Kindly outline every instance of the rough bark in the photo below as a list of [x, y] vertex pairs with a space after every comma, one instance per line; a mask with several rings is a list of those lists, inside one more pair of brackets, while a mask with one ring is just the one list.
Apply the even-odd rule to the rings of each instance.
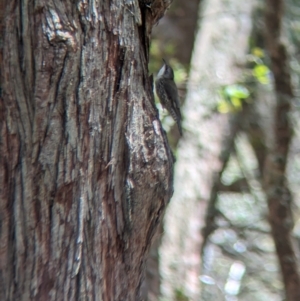
[[221, 172], [223, 165], [222, 151], [226, 148], [225, 142], [229, 133], [230, 121], [230, 115], [220, 114], [216, 112], [218, 97], [218, 89], [223, 85], [236, 83], [241, 73], [237, 63], [241, 60], [245, 60], [245, 56], [248, 50], [248, 38], [251, 28], [251, 13], [256, 1], [247, 2], [214, 0], [215, 1], [203, 1], [201, 13], [201, 29], [197, 34], [191, 65], [186, 102], [183, 107], [185, 135], [179, 143], [174, 182], [175, 186], [174, 196], [166, 214], [165, 231], [161, 252], [161, 261], [164, 274], [162, 281], [162, 292], [166, 299], [175, 300], [176, 296], [182, 298], [182, 295], [190, 300], [200, 300], [200, 283], [199, 278], [201, 267], [201, 257], [200, 253], [202, 241], [201, 230], [204, 225], [204, 217], [211, 194], [211, 190], [216, 175]]
[[149, 37], [152, 27], [163, 14], [170, 1], [77, 1], [5, 1], [5, 13], [3, 55], [1, 70], [0, 129], [1, 133], [0, 148], [0, 300], [138, 300], [145, 256], [159, 222], [172, 193], [172, 173], [173, 159], [154, 105], [152, 87], [147, 70]]
[[291, 233], [293, 225], [293, 218], [291, 210], [292, 202], [292, 196], [286, 181], [286, 167], [290, 144], [292, 137], [292, 128], [289, 119], [289, 115], [294, 97], [291, 81], [291, 77], [288, 65], [288, 58], [286, 48], [281, 41], [282, 21], [284, 5], [284, 1], [280, 0], [267, 0], [265, 21], [266, 25], [266, 39], [268, 52], [271, 60], [271, 67], [274, 77], [274, 86], [276, 100], [274, 130], [274, 142], [269, 151], [264, 172], [265, 188], [267, 194], [269, 211], [269, 218], [278, 257], [280, 263], [287, 300], [292, 301], [300, 300], [300, 280], [297, 267], [297, 263], [291, 239]]

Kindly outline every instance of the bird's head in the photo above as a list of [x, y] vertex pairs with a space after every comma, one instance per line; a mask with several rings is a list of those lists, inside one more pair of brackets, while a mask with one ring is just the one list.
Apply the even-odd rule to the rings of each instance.
[[162, 78], [169, 79], [173, 80], [174, 78], [174, 73], [172, 68], [168, 65], [164, 59], [163, 60], [164, 64], [159, 71], [157, 77], [158, 79]]

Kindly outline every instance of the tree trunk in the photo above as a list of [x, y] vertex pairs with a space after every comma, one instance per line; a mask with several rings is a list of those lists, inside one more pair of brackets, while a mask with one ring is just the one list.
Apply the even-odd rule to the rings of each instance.
[[281, 36], [284, 1], [280, 0], [266, 0], [266, 39], [268, 52], [271, 60], [271, 67], [274, 78], [274, 88], [276, 96], [276, 103], [274, 120], [274, 142], [269, 151], [265, 167], [264, 176], [265, 188], [268, 200], [269, 214], [269, 219], [273, 237], [281, 269], [287, 300], [292, 301], [300, 300], [300, 277], [298, 271], [297, 261], [293, 247], [291, 234], [293, 226], [292, 203], [292, 195], [287, 184], [286, 175], [286, 167], [292, 136], [293, 129], [289, 119], [292, 104], [294, 100], [294, 96], [290, 71], [288, 65], [288, 57], [286, 49], [280, 40]]
[[6, 15], [5, 22], [0, 24], [4, 34], [1, 71], [0, 129], [1, 133], [0, 156], [0, 300], [137, 300], [143, 272], [145, 257], [158, 224], [172, 193], [173, 159], [154, 104], [151, 80], [147, 71], [149, 37], [152, 27], [162, 15], [169, 1], [80, 1], [76, 4], [72, 1], [12, 1], [7, 0], [0, 15]]
[[189, 79], [187, 97], [183, 108], [185, 135], [179, 143], [174, 182], [176, 187], [172, 201], [167, 211], [165, 221], [165, 232], [161, 249], [161, 262], [164, 273], [162, 280], [162, 293], [167, 300], [199, 300], [201, 285], [199, 278], [201, 269], [201, 247], [203, 240], [201, 233], [204, 223], [205, 214], [209, 200], [213, 197], [216, 176], [221, 172], [227, 155], [223, 153], [228, 151], [228, 144], [227, 140], [232, 131], [230, 114], [221, 114], [217, 112], [218, 98], [218, 91], [222, 86], [236, 83], [241, 74], [238, 64], [240, 60], [245, 61], [245, 56], [248, 51], [248, 38], [252, 25], [251, 14], [256, 2], [252, 1], [243, 2], [239, 1], [210, 0], [202, 2], [201, 18], [201, 28], [197, 34], [193, 54]]

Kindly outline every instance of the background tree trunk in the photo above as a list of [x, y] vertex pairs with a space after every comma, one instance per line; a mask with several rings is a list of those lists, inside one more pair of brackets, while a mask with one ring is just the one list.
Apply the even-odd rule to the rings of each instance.
[[265, 190], [267, 195], [269, 211], [269, 219], [277, 254], [281, 269], [287, 300], [292, 301], [300, 300], [300, 280], [296, 256], [293, 246], [291, 233], [293, 228], [292, 201], [292, 195], [286, 179], [286, 169], [290, 145], [292, 140], [293, 129], [289, 115], [291, 111], [291, 107], [294, 101], [294, 95], [286, 47], [281, 40], [282, 23], [284, 7], [285, 2], [281, 0], [266, 0], [266, 45], [271, 61], [271, 67], [274, 77], [274, 86], [276, 102], [274, 121], [274, 142], [269, 150], [266, 162], [264, 174]]
[[173, 160], [154, 105], [152, 87], [147, 70], [149, 37], [152, 27], [162, 15], [169, 3], [164, 1], [123, 1], [79, 2], [75, 4], [71, 1], [62, 2], [54, 0], [46, 4], [42, 1], [6, 1], [4, 7], [5, 23], [1, 24], [4, 34], [2, 53], [0, 119], [1, 142], [0, 147], [0, 218], [1, 222], [0, 239], [0, 300], [138, 300], [146, 253], [172, 192], [172, 170]]
[[221, 86], [236, 83], [242, 72], [238, 66], [240, 61], [244, 62], [248, 49], [248, 37], [252, 27], [251, 14], [255, 5], [254, 1], [247, 2], [214, 0], [214, 1], [202, 1], [200, 15], [201, 27], [196, 36], [189, 78], [187, 96], [183, 109], [185, 134], [178, 147], [174, 184], [176, 188], [165, 218], [165, 232], [161, 249], [161, 262], [163, 274], [162, 281], [162, 294], [168, 300], [199, 300], [200, 296], [201, 246], [203, 241], [201, 231], [204, 226], [205, 214], [209, 200], [215, 197], [214, 193], [215, 178], [221, 173], [231, 145], [228, 141], [233, 138], [234, 126], [229, 115], [217, 113], [218, 95], [218, 90]]

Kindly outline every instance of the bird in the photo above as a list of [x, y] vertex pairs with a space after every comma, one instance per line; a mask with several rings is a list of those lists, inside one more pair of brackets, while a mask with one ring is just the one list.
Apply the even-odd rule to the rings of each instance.
[[162, 105], [170, 114], [177, 124], [179, 132], [182, 137], [181, 117], [180, 106], [177, 87], [174, 80], [174, 72], [170, 65], [169, 66], [163, 58], [164, 63], [159, 71], [155, 83], [155, 87], [156, 93]]

